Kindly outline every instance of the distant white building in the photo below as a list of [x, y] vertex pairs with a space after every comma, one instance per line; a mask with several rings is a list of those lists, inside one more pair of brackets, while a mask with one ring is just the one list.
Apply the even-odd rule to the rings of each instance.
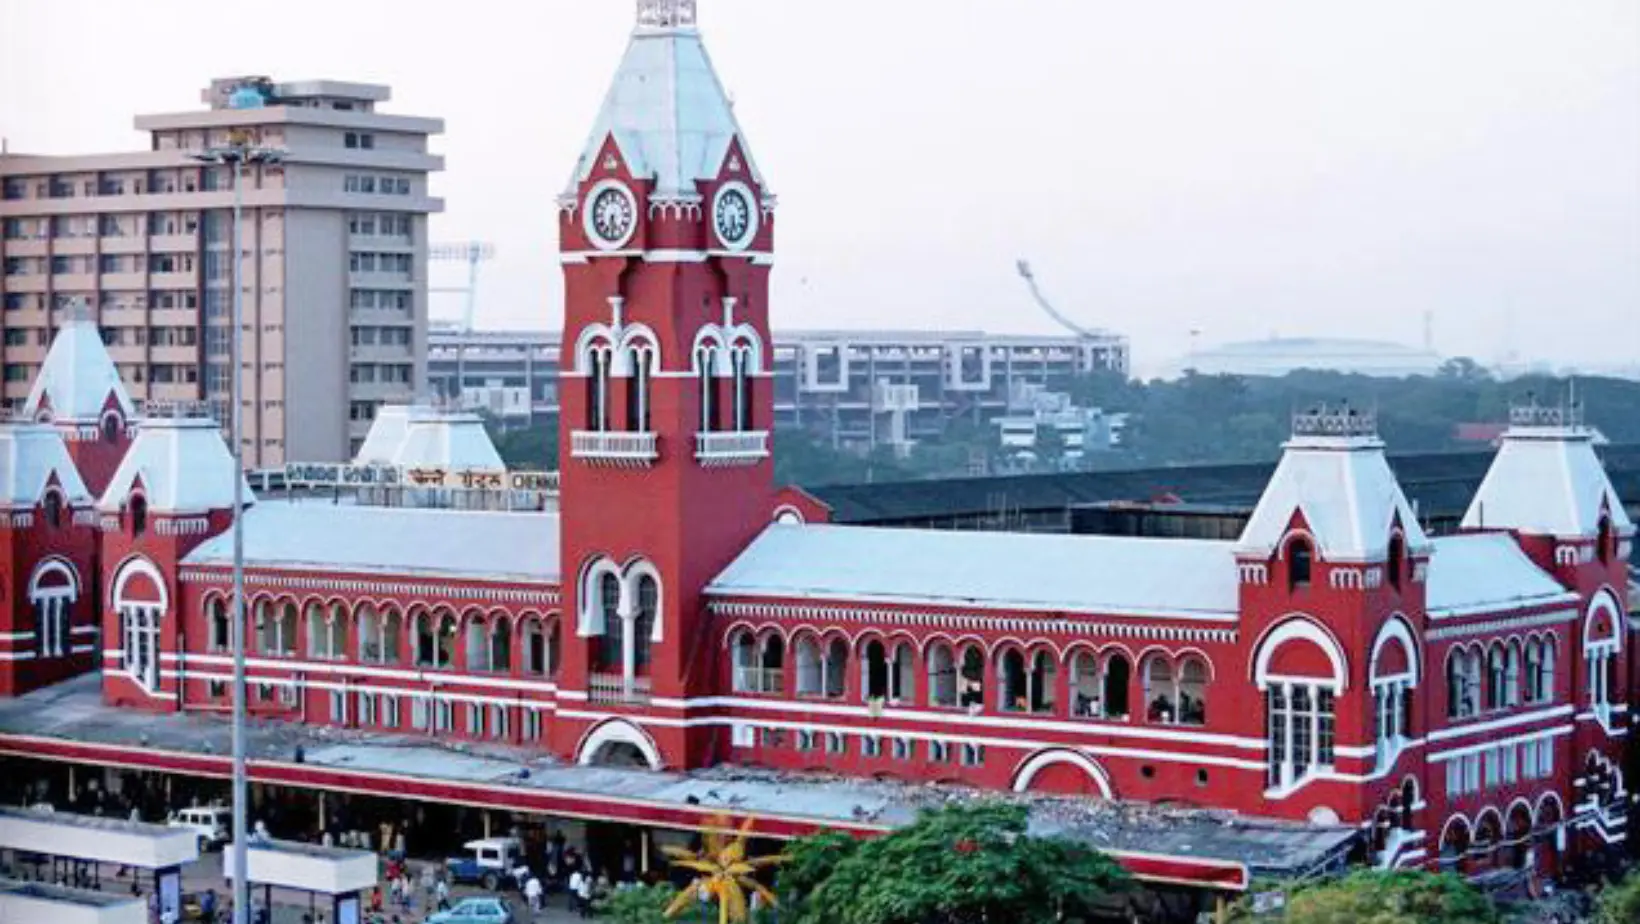
[[1177, 377], [1191, 370], [1203, 375], [1234, 375], [1280, 377], [1299, 370], [1327, 371], [1391, 378], [1436, 374], [1445, 360], [1430, 350], [1384, 341], [1325, 338], [1271, 338], [1265, 340], [1238, 342], [1193, 352], [1183, 358], [1167, 377]]

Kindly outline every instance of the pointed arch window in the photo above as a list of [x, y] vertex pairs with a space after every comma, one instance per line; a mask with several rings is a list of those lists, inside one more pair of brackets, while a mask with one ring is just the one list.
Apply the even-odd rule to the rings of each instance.
[[62, 515], [64, 504], [62, 495], [57, 489], [50, 489], [45, 492], [42, 504], [45, 522], [50, 529], [59, 529], [62, 525]]
[[148, 526], [148, 506], [144, 496], [137, 494], [131, 497], [128, 504], [129, 521], [132, 536], [137, 537], [145, 534]]
[[651, 660], [651, 643], [659, 606], [659, 588], [653, 576], [642, 574], [637, 579], [636, 608], [633, 618], [633, 664], [637, 670], [647, 670]]
[[620, 670], [623, 663], [624, 641], [626, 626], [619, 613], [620, 591], [620, 579], [616, 574], [605, 572], [599, 576], [597, 601], [602, 617], [602, 631], [597, 648], [599, 671]]
[[1602, 515], [1598, 525], [1596, 541], [1596, 551], [1599, 562], [1603, 565], [1609, 564], [1614, 554], [1613, 528], [1611, 519], [1609, 515]]
[[1406, 544], [1404, 538], [1399, 532], [1391, 537], [1388, 547], [1386, 567], [1388, 579], [1391, 586], [1397, 592], [1401, 591], [1406, 561]]
[[1314, 552], [1312, 544], [1306, 538], [1299, 537], [1291, 539], [1287, 547], [1289, 591], [1307, 588], [1311, 585], [1313, 574], [1313, 562]]
[[587, 412], [586, 429], [595, 432], [607, 432], [610, 428], [609, 399], [612, 359], [612, 353], [608, 347], [594, 347], [589, 351], [588, 358], [589, 374], [587, 380], [586, 408]]
[[739, 346], [731, 353], [733, 388], [733, 428], [740, 432], [747, 432], [753, 429], [753, 397], [755, 364], [751, 348], [744, 346]]
[[627, 348], [627, 359], [630, 370], [626, 392], [626, 422], [628, 431], [646, 433], [651, 431], [651, 390], [653, 351], [649, 346], [635, 345]]

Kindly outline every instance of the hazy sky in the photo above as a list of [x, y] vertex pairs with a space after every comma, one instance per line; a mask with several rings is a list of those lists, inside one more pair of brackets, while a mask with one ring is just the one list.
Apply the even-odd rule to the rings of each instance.
[[[1554, 361], [1626, 361], [1640, 345], [1640, 5], [1631, 0], [812, 0], [700, 0], [702, 27], [751, 144], [781, 201], [774, 307], [777, 327], [874, 326], [1049, 332], [1014, 272], [1014, 259], [1029, 256], [1053, 297], [1074, 317], [1131, 333], [1141, 367], [1184, 353], [1196, 327], [1204, 344], [1272, 335], [1345, 335], [1418, 342], [1430, 310], [1440, 351], [1497, 358], [1507, 346]], [[0, 129], [16, 152], [59, 153], [131, 149], [144, 141], [130, 126], [133, 114], [193, 108], [208, 77], [262, 72], [278, 79], [325, 77], [392, 84], [392, 111], [445, 117], [448, 170], [434, 182], [448, 209], [433, 225], [436, 240], [493, 240], [500, 257], [483, 271], [481, 325], [552, 327], [561, 315], [554, 206], [624, 46], [634, 13], [631, 0], [289, 0], [253, 5], [200, 0], [0, 0]], [[456, 301], [435, 301], [435, 313], [456, 314]]]

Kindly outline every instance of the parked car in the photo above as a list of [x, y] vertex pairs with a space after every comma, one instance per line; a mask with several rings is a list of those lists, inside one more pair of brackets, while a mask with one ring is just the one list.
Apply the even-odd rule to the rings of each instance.
[[448, 911], [436, 913], [427, 918], [426, 924], [513, 924], [514, 918], [509, 906], [501, 900], [496, 898], [479, 897], [465, 899]]
[[228, 842], [232, 816], [230, 807], [220, 805], [180, 809], [172, 813], [167, 821], [169, 827], [190, 829], [197, 835], [200, 852], [204, 852]]
[[450, 881], [461, 884], [480, 884], [486, 891], [495, 891], [504, 883], [516, 885], [512, 872], [524, 864], [524, 850], [521, 841], [515, 838], [490, 838], [468, 842], [463, 846], [470, 852], [469, 856], [446, 859], [446, 868]]

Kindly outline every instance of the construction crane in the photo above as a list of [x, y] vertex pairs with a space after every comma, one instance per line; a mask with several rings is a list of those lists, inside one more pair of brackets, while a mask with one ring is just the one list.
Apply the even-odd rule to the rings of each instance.
[[1104, 339], [1111, 336], [1110, 332], [1086, 328], [1074, 322], [1059, 311], [1051, 304], [1042, 292], [1029, 262], [1022, 259], [1017, 262], [1018, 273], [1028, 285], [1035, 301], [1051, 318], [1078, 337], [1089, 339]]
[[461, 243], [434, 244], [429, 247], [428, 258], [430, 262], [465, 262], [468, 266], [468, 284], [464, 287], [442, 287], [429, 289], [431, 293], [466, 294], [463, 330], [470, 332], [475, 328], [476, 304], [480, 265], [493, 259], [495, 255], [495, 246], [489, 242], [470, 241]]

